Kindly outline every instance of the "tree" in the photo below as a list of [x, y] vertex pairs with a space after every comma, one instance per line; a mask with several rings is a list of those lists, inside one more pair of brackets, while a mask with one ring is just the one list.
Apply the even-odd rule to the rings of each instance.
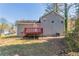
[[75, 51], [79, 52], [79, 4], [73, 4], [75, 5], [76, 17], [77, 17], [75, 21], [75, 28], [72, 33], [68, 33], [66, 37], [66, 41], [68, 45], [70, 51]]
[[75, 26], [75, 30], [74, 28], [73, 32], [68, 34], [66, 40], [70, 49], [68, 50], [74, 51], [78, 51], [79, 53], [79, 19], [76, 19]]
[[3, 32], [7, 27], [8, 29], [8, 22], [5, 18], [1, 18], [0, 21], [0, 37], [2, 32], [3, 34]]
[[52, 12], [50, 11], [58, 12], [58, 4], [56, 3], [50, 3], [52, 4], [47, 4], [47, 6], [45, 10], [47, 12]]
[[65, 18], [65, 31], [67, 34], [67, 26], [68, 14], [68, 7], [66, 3], [65, 4], [65, 14], [64, 12]]
[[77, 19], [79, 19], [79, 3], [76, 3], [75, 5], [76, 13]]
[[[65, 24], [65, 33], [69, 32], [68, 31], [68, 25], [67, 27], [68, 23], [68, 19], [71, 18], [70, 15], [72, 12], [68, 12], [72, 9], [72, 7], [75, 5], [71, 3], [72, 4], [69, 4], [65, 3], [64, 6], [64, 12]], [[71, 16], [73, 16], [72, 14]]]

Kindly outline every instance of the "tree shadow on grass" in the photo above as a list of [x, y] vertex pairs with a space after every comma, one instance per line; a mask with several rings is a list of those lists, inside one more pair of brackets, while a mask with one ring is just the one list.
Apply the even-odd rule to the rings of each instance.
[[43, 43], [29, 44], [20, 44], [16, 45], [4, 46], [0, 47], [0, 55], [5, 56], [13, 56], [17, 54], [17, 55], [22, 56], [40, 56], [53, 55], [53, 52], [51, 52], [52, 50], [52, 45], [51, 47], [50, 43], [49, 43], [45, 42], [47, 43]]
[[20, 44], [7, 46], [1, 46], [0, 49], [0, 55], [3, 56], [13, 56], [17, 55], [22, 56], [56, 56], [58, 52], [58, 50], [63, 49], [64, 49], [65, 45], [64, 45], [62, 40], [56, 39], [52, 39], [54, 40], [48, 40], [48, 42], [37, 43], [27, 44]]

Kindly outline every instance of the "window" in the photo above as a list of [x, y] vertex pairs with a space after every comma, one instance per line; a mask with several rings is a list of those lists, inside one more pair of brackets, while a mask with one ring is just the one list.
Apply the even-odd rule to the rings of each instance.
[[60, 22], [63, 23], [63, 21]]
[[54, 23], [54, 21], [51, 22]]
[[45, 22], [47, 20], [42, 20]]

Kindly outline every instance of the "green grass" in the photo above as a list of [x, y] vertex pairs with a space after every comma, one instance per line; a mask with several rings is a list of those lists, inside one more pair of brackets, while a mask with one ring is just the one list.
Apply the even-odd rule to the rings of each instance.
[[[50, 43], [45, 42], [45, 43], [35, 43], [35, 44], [17, 44], [18, 45], [2, 46], [0, 47], [0, 54], [1, 56], [12, 56], [17, 54], [21, 56], [34, 56], [35, 55], [35, 56], [42, 56], [45, 55], [46, 56], [46, 55], [52, 55], [53, 53], [52, 53], [53, 51], [52, 50], [53, 48], [51, 47]], [[52, 52], [51, 51], [52, 51]]]
[[61, 50], [60, 46], [61, 48], [61, 45], [57, 43], [61, 40], [58, 39], [48, 40], [44, 40], [40, 39], [42, 40], [38, 39], [39, 40], [35, 39], [37, 40], [32, 39], [28, 40], [30, 39], [25, 39], [21, 40], [20, 38], [18, 39], [15, 37], [11, 38], [11, 37], [6, 38], [8, 37], [3, 38], [5, 39], [0, 39], [0, 56], [12, 56], [16, 55], [23, 56], [52, 56], [57, 54], [55, 53], [57, 53], [60, 48]]
[[11, 37], [15, 37], [17, 35], [15, 34], [6, 35], [2, 34], [1, 37], [2, 38]]
[[[8, 40], [5, 36], [5, 39], [0, 39], [0, 56], [13, 56], [17, 54], [17, 55], [24, 56], [45, 56], [48, 55], [46, 56], [51, 55], [55, 54], [53, 53], [53, 49], [51, 43], [47, 41], [43, 40], [31, 40], [27, 39], [29, 40], [25, 39], [27, 40], [24, 39], [22, 40], [14, 38], [9, 38]], [[52, 52], [51, 53], [51, 51], [52, 51]]]

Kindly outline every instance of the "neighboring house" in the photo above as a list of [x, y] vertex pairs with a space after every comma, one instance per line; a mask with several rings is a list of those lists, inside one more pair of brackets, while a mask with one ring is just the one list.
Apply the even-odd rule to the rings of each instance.
[[33, 24], [37, 24], [35, 25], [39, 24], [43, 29], [43, 34], [40, 34], [44, 36], [49, 36], [60, 35], [64, 35], [64, 18], [57, 13], [52, 11], [53, 12], [47, 13], [49, 14], [44, 15], [41, 17], [40, 17], [39, 21], [25, 21], [27, 20], [20, 21], [16, 21], [17, 30], [17, 34], [18, 36], [22, 36], [21, 32], [24, 30], [24, 27], [32, 26]]

